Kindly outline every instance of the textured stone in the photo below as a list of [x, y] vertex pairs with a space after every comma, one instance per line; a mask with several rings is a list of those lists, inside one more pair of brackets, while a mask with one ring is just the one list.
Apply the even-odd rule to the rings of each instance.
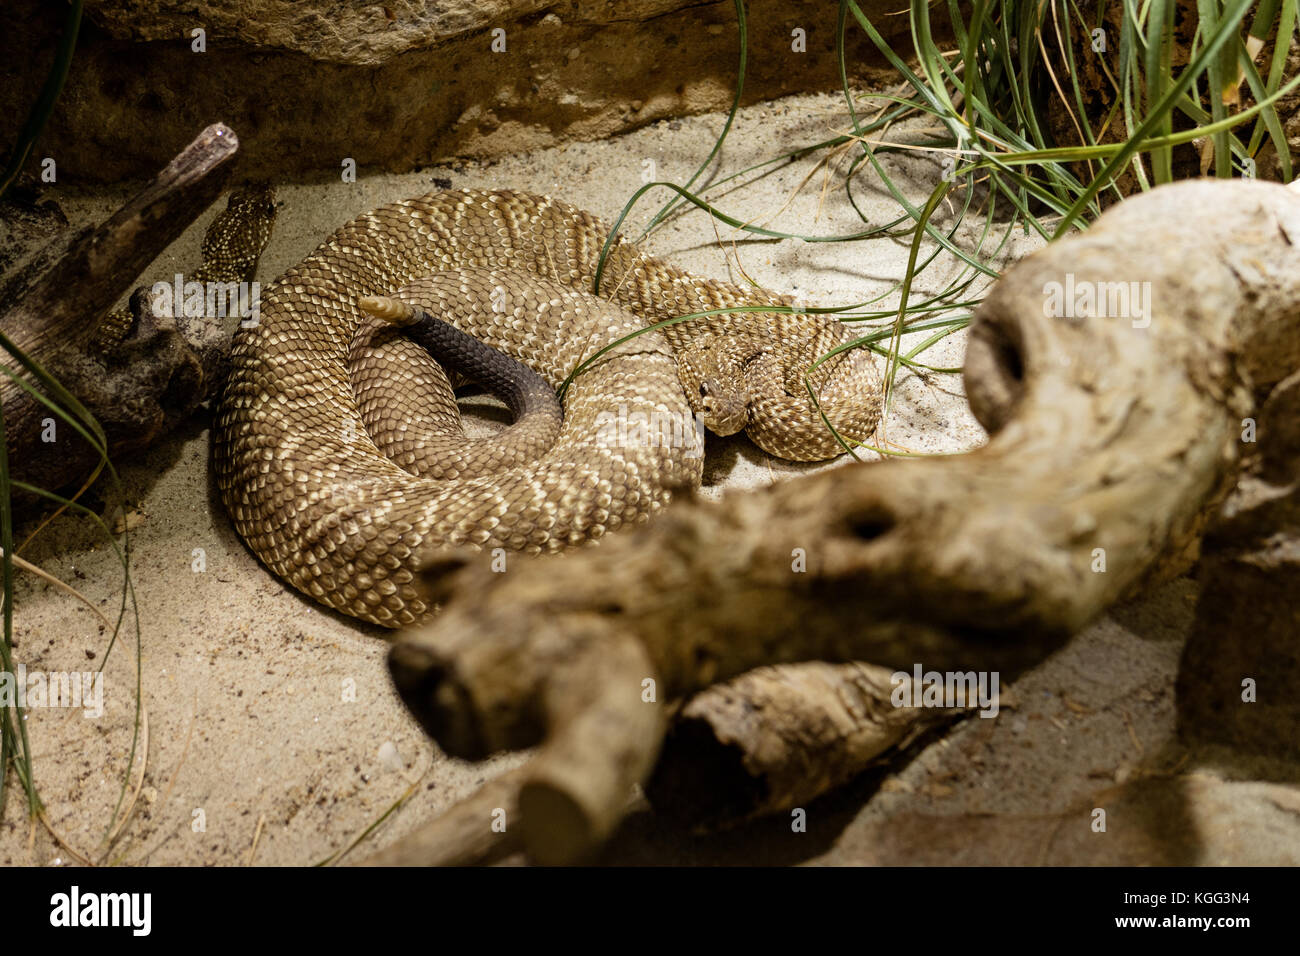
[[188, 39], [195, 28], [203, 28], [210, 39], [233, 40], [246, 44], [302, 53], [316, 60], [364, 66], [381, 65], [398, 54], [499, 27], [505, 28], [544, 13], [553, 26], [559, 26], [561, 17], [592, 24], [647, 20], [696, 5], [690, 0], [647, 0], [633, 4], [608, 0], [391, 0], [386, 3], [322, 0], [238, 0], [194, 3], [187, 0], [93, 0], [85, 6], [91, 18], [115, 38], [137, 41]]
[[[66, 88], [28, 167], [54, 156], [61, 178], [100, 182], [149, 175], [205, 126], [219, 120], [234, 128], [242, 140], [244, 174], [275, 178], [338, 177], [344, 159], [352, 158], [360, 169], [409, 170], [454, 156], [488, 157], [614, 134], [670, 117], [728, 107], [734, 94], [738, 56], [735, 8], [728, 0], [692, 5], [684, 0], [651, 0], [645, 3], [433, 0], [376, 4], [245, 0], [235, 3], [187, 3], [182, 0], [102, 0], [89, 5]], [[749, 5], [749, 56], [744, 98], [750, 102], [796, 92], [838, 88], [834, 7], [817, 0], [757, 0]], [[0, 42], [0, 105], [8, 116], [26, 116], [51, 63], [62, 16], [39, 0], [14, 0]], [[856, 25], [849, 25], [849, 74], [861, 85], [893, 81], [893, 75]], [[906, 37], [907, 18], [886, 16], [887, 0], [871, 0], [862, 7], [886, 36]], [[805, 29], [807, 53], [792, 52], [792, 29]], [[205, 30], [206, 53], [192, 50], [191, 30]], [[505, 30], [505, 52], [492, 52], [493, 29]]]

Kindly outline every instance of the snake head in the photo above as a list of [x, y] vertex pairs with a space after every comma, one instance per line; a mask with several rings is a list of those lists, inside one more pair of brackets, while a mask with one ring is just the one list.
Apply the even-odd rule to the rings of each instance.
[[716, 379], [702, 379], [698, 386], [698, 401], [695, 409], [704, 425], [715, 434], [725, 436], [737, 433], [749, 425], [749, 413], [747, 397]]
[[273, 227], [277, 212], [276, 193], [274, 187], [267, 180], [251, 180], [232, 190], [227, 203], [227, 211], [242, 221], [252, 224], [251, 228], [260, 234], [262, 224]]
[[850, 445], [869, 440], [881, 414], [880, 379], [867, 352], [858, 348], [835, 352], [850, 343], [854, 335], [845, 325], [823, 316], [772, 314], [773, 326], [762, 336], [747, 335], [743, 326], [729, 330], [729, 335], [699, 335], [677, 353], [679, 377], [694, 412], [708, 429], [718, 435], [731, 435], [743, 429], [755, 444], [776, 457], [796, 461], [819, 461], [836, 457], [845, 451], [841, 439]]
[[750, 391], [745, 369], [748, 356], [732, 341], [722, 337], [700, 336], [678, 354], [679, 378], [693, 411], [710, 431], [721, 436], [733, 435], [750, 424]]

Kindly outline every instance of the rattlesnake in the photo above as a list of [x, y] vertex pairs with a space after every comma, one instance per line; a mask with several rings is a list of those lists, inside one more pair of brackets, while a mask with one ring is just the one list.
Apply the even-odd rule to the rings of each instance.
[[[865, 351], [845, 350], [810, 370], [819, 357], [853, 339], [846, 326], [822, 316], [797, 312], [754, 311], [704, 316], [638, 335], [598, 356], [566, 388], [562, 426], [538, 438], [530, 421], [486, 443], [465, 440], [448, 378], [422, 347], [357, 305], [362, 298], [387, 296], [420, 307], [535, 370], [554, 389], [598, 350], [652, 323], [728, 307], [788, 307], [788, 298], [687, 274], [619, 239], [609, 250], [597, 296], [590, 291], [608, 228], [597, 219], [563, 202], [513, 191], [461, 190], [385, 205], [345, 225], [263, 293], [259, 323], [236, 333], [230, 377], [215, 427], [214, 460], [220, 492], [238, 531], [266, 565], [297, 589], [340, 611], [392, 628], [416, 621], [430, 609], [414, 577], [421, 564], [448, 545], [539, 552], [585, 543], [647, 516], [702, 479], [694, 417], [723, 434], [744, 428], [757, 445], [780, 457], [807, 461], [833, 457], [844, 448], [820, 419], [823, 413], [849, 442], [868, 439], [879, 416], [881, 387]], [[380, 297], [366, 304], [380, 312], [401, 307]]]
[[[268, 182], [251, 181], [231, 191], [225, 208], [210, 224], [204, 235], [201, 246], [203, 265], [184, 276], [188, 283], [227, 285], [253, 281], [260, 256], [271, 236], [276, 216], [275, 192]], [[96, 329], [95, 344], [101, 349], [111, 349], [129, 334], [136, 320], [132, 308], [122, 308], [107, 314]], [[182, 309], [182, 303], [176, 303], [175, 308]], [[171, 284], [169, 278], [163, 284]]]

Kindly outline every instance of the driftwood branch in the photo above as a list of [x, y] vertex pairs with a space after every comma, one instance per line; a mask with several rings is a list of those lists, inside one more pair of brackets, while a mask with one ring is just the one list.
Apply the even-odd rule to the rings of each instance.
[[[1193, 182], [1167, 186], [1113, 208], [1087, 233], [1052, 245], [1017, 264], [991, 291], [972, 326], [965, 375], [972, 409], [993, 436], [986, 447], [961, 457], [842, 468], [711, 504], [682, 500], [646, 527], [565, 557], [517, 562], [507, 574], [494, 574], [483, 556], [464, 552], [439, 556], [429, 582], [444, 611], [393, 648], [389, 665], [403, 698], [444, 750], [466, 758], [542, 742], [535, 766], [548, 798], [522, 807], [525, 845], [548, 861], [588, 853], [627, 795], [613, 784], [642, 779], [659, 740], [648, 731], [667, 702], [759, 666], [809, 660], [868, 661], [901, 670], [1000, 671], [1004, 681], [1037, 662], [1108, 606], [1147, 583], [1183, 571], [1195, 560], [1202, 535], [1238, 476], [1242, 426], [1260, 396], [1300, 364], [1300, 197], [1281, 186], [1250, 182]], [[584, 711], [597, 700], [636, 732], [586, 737]], [[1117, 316], [1106, 304], [1113, 283], [1132, 283], [1137, 297]], [[806, 552], [806, 574], [791, 567], [794, 548]], [[1085, 287], [1102, 294], [1089, 305], [1076, 296]], [[1070, 298], [1053, 314], [1054, 289]], [[566, 753], [568, 760], [546, 763], [547, 752]], [[658, 692], [646, 703], [647, 680]]]
[[[45, 368], [102, 423], [114, 451], [143, 447], [191, 411], [206, 395], [214, 375], [208, 374], [219, 348], [210, 329], [181, 330], [171, 316], [155, 315], [139, 294], [132, 302], [138, 319], [127, 339], [107, 354], [95, 344], [95, 333], [105, 315], [147, 265], [211, 204], [224, 187], [239, 140], [231, 130], [219, 123], [206, 129], [141, 191], [102, 224], [56, 240], [8, 279], [0, 293], [0, 328], [16, 348]], [[7, 376], [0, 380], [0, 388], [14, 477], [54, 489], [85, 476], [100, 456], [68, 428], [59, 432], [56, 441], [41, 440], [49, 410]], [[17, 369], [11, 356], [5, 356], [5, 365]], [[182, 331], [191, 331], [197, 338], [189, 342]]]
[[[926, 709], [918, 705], [913, 677], [897, 675], [885, 668], [861, 663], [839, 664], [816, 662], [759, 668], [693, 695], [673, 722], [646, 792], [655, 810], [699, 832], [732, 826], [773, 812], [798, 807], [853, 778], [888, 753], [899, 751], [928, 731], [979, 704], [963, 697], [954, 709]], [[896, 692], [907, 705], [895, 707]]]

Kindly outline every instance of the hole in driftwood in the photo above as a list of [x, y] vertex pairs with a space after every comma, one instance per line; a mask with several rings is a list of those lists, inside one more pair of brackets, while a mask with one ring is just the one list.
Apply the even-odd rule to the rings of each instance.
[[968, 344], [965, 365], [965, 380], [967, 394], [974, 417], [992, 434], [998, 432], [1013, 416], [1031, 381], [1026, 352], [1013, 319], [990, 313], [972, 331]]
[[1012, 342], [1000, 333], [994, 341], [994, 354], [998, 368], [1009, 382], [1017, 385], [1023, 383], [1025, 375], [1025, 368], [1022, 355], [1019, 346]]
[[893, 514], [880, 509], [873, 509], [848, 516], [848, 531], [855, 537], [864, 541], [870, 541], [875, 540], [885, 535], [895, 527], [896, 520]]

